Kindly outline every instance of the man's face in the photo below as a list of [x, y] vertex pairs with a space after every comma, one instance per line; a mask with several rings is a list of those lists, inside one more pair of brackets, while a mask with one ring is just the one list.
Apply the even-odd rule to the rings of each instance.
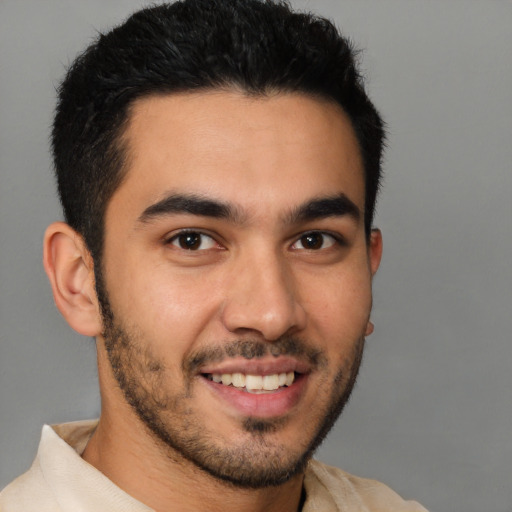
[[140, 435], [152, 438], [174, 458], [182, 457], [218, 477], [242, 486], [256, 487], [284, 482], [299, 471], [338, 416], [351, 391], [359, 365], [371, 307], [371, 278], [380, 258], [380, 235], [376, 232], [369, 244], [364, 232], [364, 184], [362, 162], [355, 136], [346, 116], [335, 105], [293, 93], [252, 99], [236, 92], [215, 92], [147, 98], [135, 103], [127, 131], [127, 176], [107, 206], [103, 268], [104, 306], [110, 310], [100, 342], [100, 358], [106, 354], [123, 395], [112, 389], [101, 389], [108, 403], [126, 399], [145, 426]]

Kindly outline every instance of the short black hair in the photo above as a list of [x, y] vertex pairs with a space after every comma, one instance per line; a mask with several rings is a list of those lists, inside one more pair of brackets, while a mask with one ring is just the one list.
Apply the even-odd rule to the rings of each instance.
[[250, 95], [265, 95], [277, 92], [297, 92], [335, 102], [340, 105], [350, 119], [359, 143], [365, 171], [365, 228], [368, 236], [371, 230], [381, 175], [381, 164], [384, 136], [383, 122], [367, 95], [356, 65], [355, 53], [350, 42], [341, 35], [330, 21], [309, 13], [294, 12], [286, 2], [275, 0], [183, 0], [146, 8], [135, 13], [119, 26], [102, 35], [74, 61], [60, 87], [52, 135], [52, 146], [59, 193], [66, 220], [83, 237], [97, 267], [102, 255], [105, 211], [111, 197], [123, 179], [126, 155], [122, 140], [133, 102], [140, 97], [190, 91], [236, 88]]

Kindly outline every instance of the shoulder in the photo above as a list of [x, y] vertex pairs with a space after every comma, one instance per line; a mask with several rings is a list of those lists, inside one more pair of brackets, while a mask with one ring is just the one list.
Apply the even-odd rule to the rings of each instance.
[[384, 484], [375, 480], [358, 477], [336, 468], [314, 460], [309, 464], [305, 480], [306, 490], [312, 489], [313, 493], [327, 493], [336, 504], [339, 510], [344, 510], [347, 505], [357, 506], [359, 510], [367, 512], [427, 512], [425, 508], [415, 501], [404, 500], [394, 491]]
[[61, 510], [45, 480], [37, 458], [31, 468], [25, 473], [17, 478], [4, 489], [0, 493], [0, 512], [58, 512]]
[[83, 449], [91, 432], [96, 426], [97, 421], [84, 421], [52, 426], [45, 425], [42, 430], [38, 451], [35, 459], [29, 470], [17, 478], [0, 492], [0, 512], [58, 512], [62, 510], [55, 492], [48, 480], [53, 473], [63, 472], [67, 473], [70, 457], [76, 456], [76, 450]]

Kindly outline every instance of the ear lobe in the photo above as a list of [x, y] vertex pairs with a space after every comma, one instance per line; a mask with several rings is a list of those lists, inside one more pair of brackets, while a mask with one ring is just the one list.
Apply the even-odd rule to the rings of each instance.
[[43, 262], [46, 273], [51, 283], [55, 304], [70, 326], [79, 333], [88, 336], [98, 336], [102, 330], [102, 324], [100, 311], [95, 290], [94, 270], [92, 258], [81, 236], [67, 224], [62, 222], [57, 222], [50, 225], [45, 232], [43, 247]]
[[369, 247], [368, 246], [369, 256], [369, 261], [371, 273], [372, 277], [376, 273], [379, 267], [381, 261], [383, 248], [382, 234], [380, 229], [372, 229], [370, 236]]
[[369, 320], [367, 324], [367, 326], [365, 332], [365, 337], [370, 336], [374, 331], [374, 323]]

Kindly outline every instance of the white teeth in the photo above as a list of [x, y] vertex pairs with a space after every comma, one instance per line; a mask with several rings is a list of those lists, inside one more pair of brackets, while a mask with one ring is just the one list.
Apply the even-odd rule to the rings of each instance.
[[246, 381], [245, 375], [244, 375], [240, 373], [235, 373], [233, 374], [232, 375], [232, 384], [234, 387], [241, 388], [245, 387], [245, 379]]
[[262, 375], [245, 375], [241, 373], [225, 374], [211, 374], [211, 378], [214, 382], [223, 384], [227, 386], [231, 385], [238, 388], [245, 388], [250, 391], [272, 391], [276, 390], [280, 387], [292, 385], [295, 379], [295, 372], [284, 373], [261, 376]]
[[221, 377], [222, 384], [227, 386], [231, 384], [232, 382], [232, 375], [230, 374], [222, 374]]
[[259, 390], [264, 389], [264, 378], [260, 376], [256, 375], [246, 375], [245, 382], [245, 387], [250, 390]]
[[278, 389], [279, 385], [279, 377], [276, 373], [272, 375], [268, 375], [262, 378], [262, 385], [264, 390], [274, 390]]

